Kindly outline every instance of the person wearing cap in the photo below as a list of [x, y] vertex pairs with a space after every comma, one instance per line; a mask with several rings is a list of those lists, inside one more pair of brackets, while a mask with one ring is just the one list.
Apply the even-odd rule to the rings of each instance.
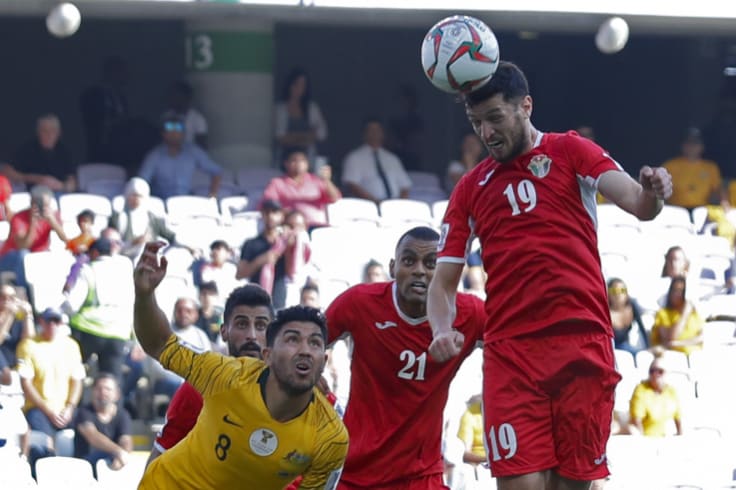
[[671, 205], [681, 206], [691, 210], [697, 207], [711, 204], [720, 205], [725, 198], [720, 170], [715, 162], [703, 159], [703, 153], [705, 149], [699, 128], [689, 128], [684, 135], [681, 146], [681, 155], [665, 162], [662, 166], [668, 170], [672, 176], [672, 180], [678, 184], [674, 186], [671, 198], [666, 202]]
[[670, 424], [674, 422], [675, 430], [677, 435], [682, 435], [681, 412], [680, 402], [676, 389], [667, 383], [667, 366], [663, 357], [659, 356], [654, 359], [650, 365], [647, 378], [637, 385], [630, 401], [630, 432], [655, 437], [664, 437], [670, 433]]
[[121, 253], [132, 259], [136, 258], [147, 241], [163, 238], [171, 244], [175, 242], [175, 233], [167, 225], [164, 218], [158, 216], [149, 209], [148, 202], [150, 195], [150, 186], [145, 180], [139, 177], [133, 177], [127, 182], [124, 190], [125, 204], [123, 210], [113, 211], [108, 225], [120, 233], [122, 241]]
[[54, 455], [54, 437], [57, 431], [68, 428], [71, 424], [82, 394], [82, 382], [86, 375], [78, 343], [67, 334], [64, 314], [58, 308], [46, 308], [38, 318], [39, 328], [38, 335], [21, 341], [17, 349], [17, 368], [25, 398], [24, 411], [30, 430], [42, 432], [48, 436], [44, 445], [30, 447], [28, 435], [22, 440], [23, 452], [33, 466], [37, 458]]
[[215, 163], [203, 149], [194, 143], [186, 142], [184, 120], [180, 115], [170, 112], [164, 115], [161, 122], [162, 142], [151, 150], [144, 159], [138, 175], [151, 185], [152, 194], [161, 198], [166, 199], [173, 196], [190, 194], [193, 189], [195, 170], [199, 170], [211, 176], [209, 191], [209, 197], [216, 197], [218, 193], [222, 171], [221, 167]]
[[267, 199], [262, 202], [260, 207], [263, 230], [258, 236], [245, 241], [241, 249], [241, 254], [237, 269], [236, 279], [247, 279], [252, 283], [258, 284], [271, 294], [275, 309], [284, 308], [286, 301], [286, 256], [287, 244], [284, 235], [284, 210], [277, 200]]
[[99, 238], [91, 244], [88, 254], [91, 261], [82, 265], [77, 280], [66, 296], [64, 308], [70, 316], [73, 337], [80, 343], [83, 359], [88, 360], [93, 353], [97, 355], [98, 370], [114, 374], [122, 385], [122, 367], [125, 361], [126, 349], [132, 334], [132, 322], [133, 290], [132, 277], [122, 272], [120, 259], [111, 258], [112, 242], [106, 238]]

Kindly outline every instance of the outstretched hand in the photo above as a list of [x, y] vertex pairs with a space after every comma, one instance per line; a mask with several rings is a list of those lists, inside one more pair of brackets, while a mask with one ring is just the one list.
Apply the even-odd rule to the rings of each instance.
[[434, 338], [428, 349], [431, 356], [436, 362], [444, 362], [460, 354], [465, 338], [461, 332], [454, 329], [446, 332], [435, 334]]
[[166, 273], [167, 267], [167, 261], [165, 257], [158, 258], [158, 251], [167, 244], [165, 242], [157, 241], [145, 243], [144, 249], [134, 270], [134, 281], [136, 294], [151, 294], [161, 282]]
[[663, 167], [653, 167], [645, 166], [641, 168], [639, 176], [639, 182], [642, 186], [644, 190], [653, 193], [658, 199], [663, 200], [669, 199], [671, 197], [673, 188], [672, 178], [669, 172]]

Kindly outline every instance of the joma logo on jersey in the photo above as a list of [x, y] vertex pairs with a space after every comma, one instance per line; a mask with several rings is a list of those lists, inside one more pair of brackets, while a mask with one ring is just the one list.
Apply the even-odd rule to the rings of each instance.
[[249, 440], [250, 449], [257, 455], [262, 456], [268, 456], [274, 453], [278, 446], [278, 439], [275, 433], [268, 429], [264, 428], [260, 428], [251, 433]]
[[549, 172], [551, 168], [552, 161], [548, 156], [544, 155], [535, 155], [531, 160], [527, 167], [531, 172], [535, 176], [539, 178], [544, 178]]

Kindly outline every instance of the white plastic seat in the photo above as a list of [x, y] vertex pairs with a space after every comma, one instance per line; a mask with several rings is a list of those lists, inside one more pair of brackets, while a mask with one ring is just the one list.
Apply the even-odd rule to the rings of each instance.
[[441, 189], [441, 184], [440, 179], [437, 174], [431, 172], [419, 171], [408, 171], [407, 173], [410, 179], [412, 184], [412, 188], [432, 188]]
[[[703, 327], [703, 343], [706, 348], [712, 346], [736, 344], [736, 322], [732, 321], [707, 321]], [[731, 314], [736, 314], [732, 309]]]
[[217, 200], [201, 196], [174, 196], [165, 200], [168, 218], [173, 223], [177, 223], [188, 218], [203, 217], [213, 217], [220, 221], [221, 217], [218, 208]]
[[232, 196], [224, 197], [219, 200], [219, 208], [222, 218], [225, 223], [230, 223], [233, 215], [247, 211], [249, 198], [242, 195], [234, 195]]
[[434, 222], [431, 209], [426, 202], [409, 199], [390, 199], [382, 201], [379, 205], [382, 226], [395, 226], [407, 223], [412, 223], [418, 225], [434, 226]]
[[62, 290], [71, 267], [74, 262], [73, 254], [65, 250], [58, 251], [47, 251], [28, 253], [24, 258], [24, 264], [26, 280], [32, 292], [34, 311], [39, 312], [48, 307], [58, 307], [64, 302]]
[[[154, 196], [150, 196], [146, 201], [149, 210], [156, 216], [165, 218], [167, 215], [165, 203], [161, 198]], [[125, 197], [122, 195], [117, 195], [111, 200], [112, 209], [117, 212], [123, 212], [125, 205]]]
[[439, 200], [434, 202], [431, 206], [432, 214], [434, 221], [435, 225], [439, 226], [443, 220], [449, 201], [450, 200], [445, 199]]
[[110, 180], [96, 180], [89, 183], [85, 189], [87, 193], [104, 196], [111, 199], [120, 194], [124, 191], [125, 183], [124, 181]]
[[707, 219], [707, 215], [708, 211], [706, 206], [699, 206], [691, 210], [693, 224], [693, 228], [696, 233], [701, 233]]
[[125, 466], [119, 470], [112, 470], [105, 460], [98, 460], [96, 465], [97, 479], [101, 488], [113, 490], [118, 490], [132, 489], [136, 488], [144, 473], [148, 456], [148, 452], [137, 452], [135, 451], [129, 454], [128, 460]]
[[333, 203], [327, 205], [327, 209], [328, 223], [333, 226], [338, 226], [358, 222], [368, 222], [377, 225], [380, 221], [380, 217], [378, 208], [375, 203], [367, 199], [353, 198], [343, 198]]
[[91, 486], [96, 486], [96, 480], [94, 479], [92, 466], [87, 460], [70, 457], [54, 456], [40, 459], [36, 461], [36, 474], [39, 487], [48, 488], [88, 488]]
[[176, 241], [181, 244], [200, 249], [204, 251], [208, 251], [211, 243], [215, 240], [220, 239], [224, 239], [225, 233], [220, 231], [226, 227], [221, 225], [217, 217], [203, 215], [194, 217], [184, 217], [176, 222], [172, 223], [171, 229], [176, 233]]
[[618, 207], [617, 205], [609, 203], [597, 204], [596, 214], [597, 212], [597, 224], [599, 227], [604, 226], [625, 227], [640, 228], [640, 222], [638, 218]]
[[712, 318], [715, 320], [730, 319], [736, 318], [736, 295], [726, 294], [716, 294], [700, 302], [698, 306], [698, 310], [703, 318], [707, 319]]
[[[30, 192], [14, 192], [9, 196], [7, 204], [9, 209], [11, 209], [15, 213], [30, 208], [31, 202], [31, 197]], [[57, 210], [59, 209], [59, 205], [55, 197], [52, 197], [51, 202], [51, 208]]]
[[90, 183], [101, 180], [122, 182], [124, 184], [127, 179], [127, 172], [124, 167], [115, 164], [107, 163], [88, 163], [77, 166], [77, 186], [81, 191], [90, 192], [89, 187]]
[[640, 226], [647, 227], [670, 228], [681, 228], [685, 230], [689, 233], [693, 233], [693, 224], [688, 210], [683, 207], [671, 205], [664, 205], [661, 211], [653, 220], [642, 222]]
[[64, 429], [57, 432], [54, 438], [54, 445], [57, 457], [58, 456], [74, 457], [74, 445], [75, 429]]
[[636, 369], [635, 359], [633, 355], [629, 352], [624, 350], [619, 349], [615, 349], [614, 352], [617, 371], [623, 376], [636, 375], [637, 370]]
[[97, 233], [106, 227], [112, 212], [112, 206], [109, 198], [100, 195], [84, 193], [72, 193], [61, 195], [59, 199], [59, 209], [62, 221], [69, 222], [76, 222], [77, 215], [84, 210], [88, 209], [95, 213], [94, 228]]

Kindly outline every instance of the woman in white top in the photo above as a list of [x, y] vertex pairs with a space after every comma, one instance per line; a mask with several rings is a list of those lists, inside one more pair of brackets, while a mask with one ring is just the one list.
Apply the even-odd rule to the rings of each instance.
[[285, 156], [297, 151], [304, 152], [313, 166], [317, 153], [317, 143], [325, 141], [327, 137], [327, 124], [318, 105], [311, 98], [311, 91], [309, 79], [305, 71], [300, 68], [295, 68], [289, 74], [286, 79], [281, 101], [276, 104], [274, 119], [275, 123], [276, 161], [281, 163]]

